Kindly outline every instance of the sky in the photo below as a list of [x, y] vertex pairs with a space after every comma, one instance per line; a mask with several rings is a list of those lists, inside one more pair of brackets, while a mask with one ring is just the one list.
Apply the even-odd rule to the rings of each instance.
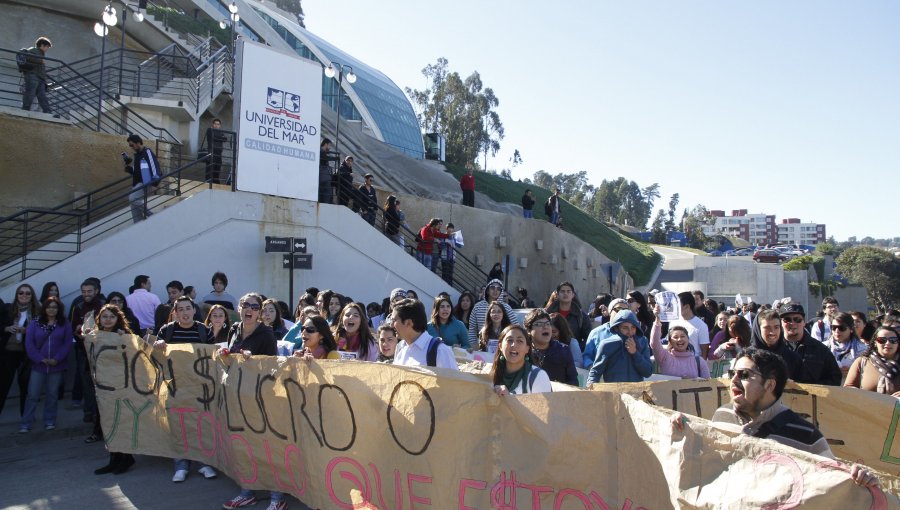
[[[389, 76], [401, 88], [424, 89], [428, 84], [420, 70], [444, 56], [452, 70], [465, 77], [477, 70], [501, 101], [497, 110], [507, 132], [497, 156], [488, 159], [488, 169], [510, 168], [514, 178], [523, 179], [542, 169], [552, 174], [586, 171], [592, 185], [623, 176], [644, 187], [655, 182], [662, 188], [653, 209], [666, 208], [671, 194], [680, 193], [680, 210], [700, 204], [710, 209], [740, 209], [823, 224], [839, 242], [850, 236], [884, 238], [900, 236], [896, 210], [890, 204], [900, 186], [900, 3], [892, 0], [848, 2], [826, 1], [608, 1], [456, 0], [452, 2], [332, 0], [302, 0], [308, 29]], [[511, 169], [510, 159], [517, 148], [525, 162]]]

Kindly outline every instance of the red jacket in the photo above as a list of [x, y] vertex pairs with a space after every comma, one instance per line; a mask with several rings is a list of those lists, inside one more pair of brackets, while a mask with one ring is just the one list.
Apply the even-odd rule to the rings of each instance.
[[435, 238], [447, 239], [451, 235], [441, 232], [436, 228], [430, 227], [426, 224], [420, 231], [419, 235], [423, 241], [417, 244], [417, 251], [427, 254], [432, 254], [434, 245]]
[[468, 191], [475, 191], [475, 180], [474, 175], [464, 174], [460, 181], [460, 186], [461, 190]]

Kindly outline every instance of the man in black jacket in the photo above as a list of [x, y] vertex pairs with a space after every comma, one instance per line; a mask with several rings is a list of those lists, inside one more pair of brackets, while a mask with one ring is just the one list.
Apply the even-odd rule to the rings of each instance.
[[533, 219], [533, 209], [535, 202], [531, 190], [527, 189], [521, 199], [522, 206], [523, 210], [523, 217], [527, 219]]
[[51, 113], [46, 93], [48, 80], [44, 60], [45, 55], [52, 45], [51, 41], [45, 37], [39, 37], [36, 41], [34, 46], [24, 51], [25, 63], [19, 67], [23, 74], [24, 84], [23, 102], [22, 109], [30, 112], [35, 96], [39, 104], [44, 113]]
[[161, 177], [161, 172], [157, 158], [148, 147], [144, 146], [142, 138], [136, 134], [132, 134], [127, 139], [128, 145], [134, 152], [134, 158], [125, 158], [126, 166], [125, 172], [132, 174], [132, 191], [129, 196], [134, 223], [145, 219], [152, 214], [146, 206], [146, 197], [151, 187], [159, 182]]
[[810, 336], [804, 328], [805, 324], [805, 314], [802, 305], [795, 303], [786, 303], [779, 308], [779, 316], [782, 322], [783, 334], [787, 344], [801, 359], [801, 370], [795, 381], [805, 383], [840, 386], [842, 381], [842, 373], [833, 355], [827, 347]]

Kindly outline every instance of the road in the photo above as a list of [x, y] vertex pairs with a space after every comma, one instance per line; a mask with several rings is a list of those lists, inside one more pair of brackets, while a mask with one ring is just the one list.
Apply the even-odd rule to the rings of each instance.
[[[119, 475], [94, 475], [93, 470], [106, 464], [109, 456], [102, 442], [86, 444], [82, 441], [90, 432], [90, 426], [81, 422], [82, 411], [64, 409], [66, 403], [61, 403], [57, 430], [45, 432], [41, 426], [26, 434], [18, 434], [18, 407], [15, 399], [9, 399], [0, 418], [0, 477], [4, 481], [0, 493], [0, 509], [23, 510], [77, 510], [86, 509], [145, 510], [220, 509], [225, 501], [236, 495], [239, 489], [233, 481], [221, 475], [208, 481], [193, 469], [185, 483], [172, 483], [173, 468], [171, 459], [136, 455], [137, 463], [126, 473]], [[289, 496], [289, 509], [294, 510], [308, 509], [301, 502]], [[269, 502], [265, 498], [249, 509], [264, 510]], [[269, 496], [265, 491], [258, 491], [259, 495]]]
[[693, 281], [694, 258], [696, 255], [694, 253], [674, 248], [653, 245], [652, 249], [658, 253], [663, 257], [663, 269], [652, 284], [648, 285], [648, 289], [659, 288], [659, 282], [689, 282]]

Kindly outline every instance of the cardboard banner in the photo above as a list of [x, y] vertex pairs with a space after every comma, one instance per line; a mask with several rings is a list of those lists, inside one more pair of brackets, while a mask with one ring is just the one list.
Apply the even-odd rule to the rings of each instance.
[[[801, 504], [811, 508], [900, 508], [894, 479], [885, 476], [891, 490], [866, 490], [850, 482], [846, 465], [771, 442], [718, 430], [702, 419], [694, 419], [684, 432], [673, 431], [666, 405], [707, 416], [718, 399], [718, 382], [673, 381], [612, 386], [608, 389], [499, 397], [483, 375], [413, 369], [353, 361], [306, 361], [296, 358], [266, 357], [213, 359], [213, 346], [179, 345], [155, 351], [134, 336], [98, 332], [90, 336], [89, 351], [106, 438], [110, 451], [194, 459], [216, 466], [243, 487], [289, 492], [313, 508], [599, 509], [722, 508], [792, 508]], [[850, 452], [869, 452], [856, 435], [882, 440], [875, 432], [886, 413], [883, 400], [857, 397], [832, 409], [832, 395], [801, 387], [807, 393], [785, 403], [793, 407], [807, 399], [827, 436], [843, 441]], [[865, 406], [870, 410], [840, 424], [833, 412], [860, 412]]]

